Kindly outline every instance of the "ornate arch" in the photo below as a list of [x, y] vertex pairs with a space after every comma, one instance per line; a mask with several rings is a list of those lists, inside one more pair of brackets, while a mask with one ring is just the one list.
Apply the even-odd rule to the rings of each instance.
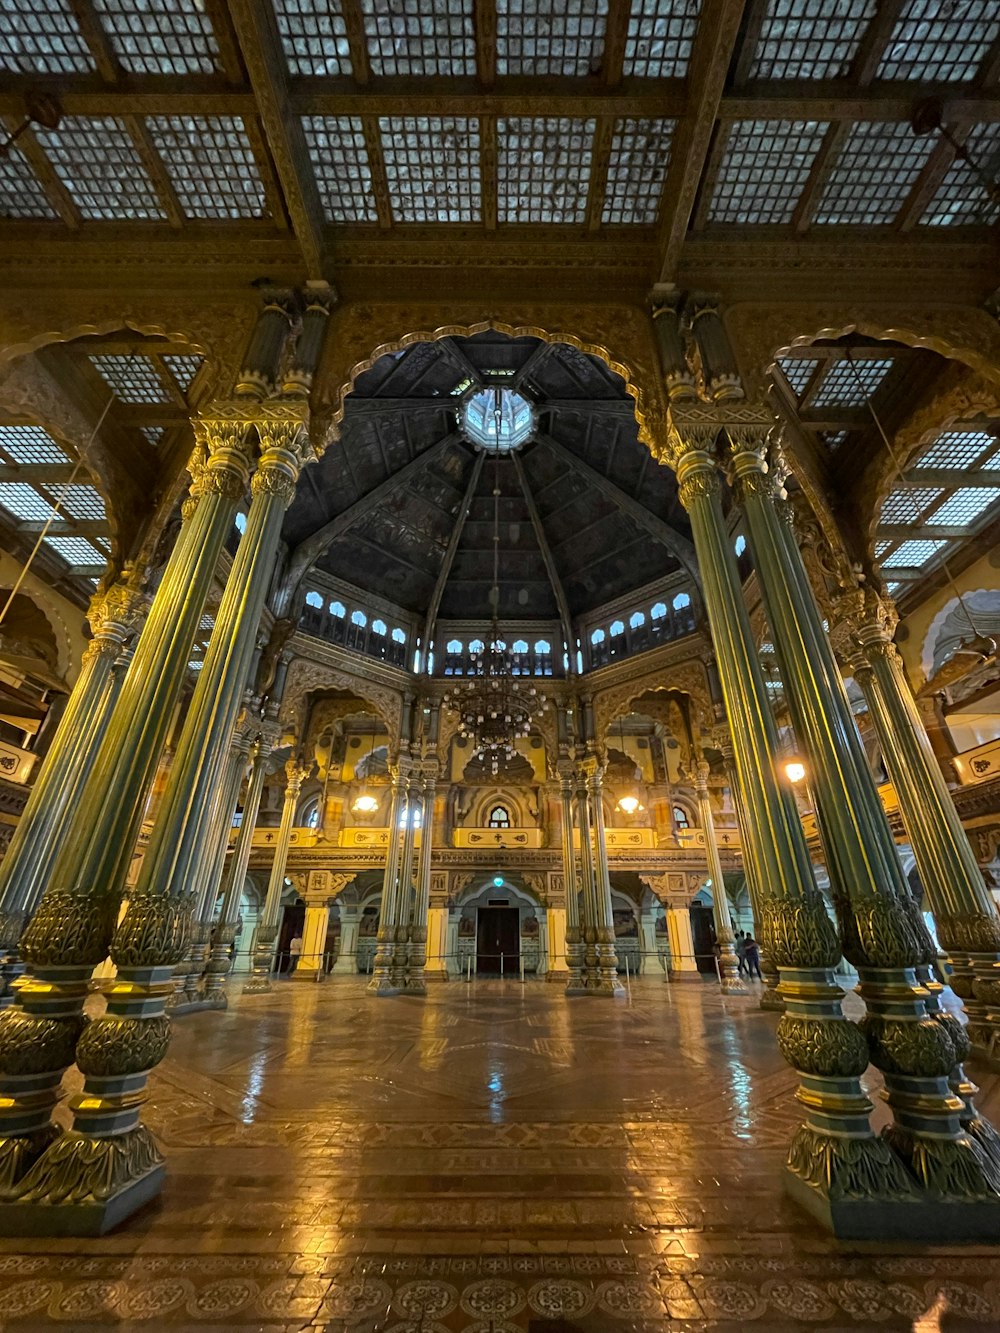
[[697, 659], [670, 667], [661, 674], [636, 678], [611, 686], [595, 694], [593, 702], [596, 735], [599, 743], [603, 745], [613, 723], [626, 710], [631, 711], [631, 705], [645, 693], [676, 691], [687, 695], [691, 700], [697, 720], [707, 728], [712, 725], [714, 717], [705, 664]]
[[511, 815], [512, 827], [530, 828], [537, 827], [537, 818], [533, 818], [524, 797], [513, 788], [504, 787], [493, 789], [488, 789], [475, 798], [470, 806], [467, 822], [468, 826], [480, 828], [485, 827], [490, 812], [496, 805], [502, 805], [508, 808]]
[[[597, 357], [624, 380], [627, 392], [635, 401], [640, 440], [649, 445], [661, 434], [666, 415], [651, 321], [646, 310], [634, 305], [543, 305], [521, 304], [500, 316], [482, 317], [482, 310], [467, 302], [457, 306], [351, 305], [333, 311], [326, 353], [317, 384], [318, 409], [314, 417], [324, 425], [324, 438], [336, 431], [344, 413], [344, 398], [351, 392], [355, 380], [386, 354], [420, 343], [493, 331], [515, 338], [532, 337], [547, 343], [564, 343], [583, 353]], [[610, 348], [621, 349], [621, 359]], [[398, 329], [411, 330], [400, 335]]]
[[279, 715], [283, 724], [295, 730], [296, 741], [304, 739], [307, 716], [307, 699], [309, 694], [320, 689], [344, 689], [371, 704], [387, 727], [391, 754], [399, 750], [402, 703], [400, 694], [363, 677], [359, 678], [329, 666], [302, 658], [295, 658], [290, 665]]

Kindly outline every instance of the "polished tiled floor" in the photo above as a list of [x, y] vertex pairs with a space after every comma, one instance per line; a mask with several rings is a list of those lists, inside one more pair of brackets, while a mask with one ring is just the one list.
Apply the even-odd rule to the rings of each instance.
[[[792, 1077], [775, 1051], [774, 1016], [760, 1012], [754, 999], [722, 999], [713, 985], [634, 984], [629, 1000], [564, 999], [556, 986], [495, 981], [440, 985], [425, 1000], [370, 998], [359, 981], [345, 977], [322, 985], [282, 982], [270, 996], [236, 998], [227, 1014], [198, 1014], [177, 1020], [170, 1056], [155, 1076], [147, 1117], [167, 1149], [170, 1174], [162, 1199], [116, 1234], [96, 1241], [0, 1241], [0, 1324], [3, 1328], [328, 1329], [337, 1333], [506, 1333], [510, 1330], [806, 1329], [950, 1329], [1000, 1327], [1000, 1250], [908, 1250], [901, 1246], [839, 1247], [782, 1197], [778, 1172], [797, 1119]], [[1000, 1114], [1000, 1080], [985, 1075], [981, 1106]]]

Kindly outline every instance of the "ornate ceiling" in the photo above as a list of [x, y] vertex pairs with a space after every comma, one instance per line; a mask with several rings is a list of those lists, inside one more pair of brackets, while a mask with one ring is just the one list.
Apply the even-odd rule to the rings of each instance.
[[[500, 617], [518, 621], [569, 621], [664, 576], [693, 566], [688, 528], [671, 471], [657, 465], [638, 437], [633, 404], [620, 379], [601, 362], [566, 345], [491, 333], [463, 339], [447, 338], [383, 357], [355, 383], [338, 438], [304, 475], [284, 527], [294, 579], [313, 566], [410, 612], [418, 619], [489, 621], [493, 566], [493, 490], [499, 488]], [[482, 451], [462, 437], [456, 415], [464, 396], [491, 385], [516, 390], [536, 406], [534, 438], [514, 452], [499, 456]]]
[[53, 92], [66, 114], [57, 129], [32, 126], [0, 167], [1, 264], [38, 263], [35, 277], [72, 270], [133, 281], [166, 269], [180, 285], [208, 275], [332, 278], [350, 295], [471, 266], [516, 280], [532, 267], [554, 284], [593, 282], [595, 268], [639, 292], [656, 280], [736, 292], [756, 270], [780, 271], [799, 291], [840, 274], [842, 283], [864, 272], [884, 288], [919, 270], [924, 290], [984, 295], [995, 285], [996, 213], [972, 170], [942, 137], [913, 137], [908, 121], [918, 99], [940, 92], [949, 131], [995, 174], [1000, 120], [1000, 14], [992, 0], [943, 5], [918, 0], [841, 0], [835, 7], [802, 0], [325, 0], [1, 0], [0, 5], [0, 110], [11, 129], [23, 118], [26, 92]]

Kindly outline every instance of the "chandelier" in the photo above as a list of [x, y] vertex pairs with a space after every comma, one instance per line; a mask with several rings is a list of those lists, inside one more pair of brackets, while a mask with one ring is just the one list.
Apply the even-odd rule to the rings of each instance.
[[[474, 756], [481, 758], [493, 776], [497, 776], [502, 763], [515, 756], [517, 741], [529, 735], [536, 715], [546, 707], [547, 700], [535, 687], [516, 679], [514, 657], [500, 631], [499, 618], [499, 459], [495, 456], [493, 495], [493, 582], [490, 594], [492, 616], [489, 635], [483, 647], [470, 657], [470, 677], [445, 692], [442, 703], [458, 717], [460, 736], [474, 742]], [[501, 391], [496, 389], [493, 406], [496, 438], [500, 439], [503, 405]]]

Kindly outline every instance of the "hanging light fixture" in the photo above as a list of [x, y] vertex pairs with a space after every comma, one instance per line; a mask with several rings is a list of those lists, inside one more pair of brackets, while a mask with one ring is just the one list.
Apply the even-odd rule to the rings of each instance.
[[[461, 737], [474, 741], [474, 756], [481, 757], [495, 778], [503, 764], [516, 755], [516, 742], [530, 734], [536, 715], [546, 707], [546, 698], [532, 685], [526, 685], [515, 678], [513, 656], [501, 634], [499, 623], [499, 458], [494, 458], [493, 579], [490, 595], [491, 621], [488, 638], [481, 651], [471, 655], [471, 677], [444, 693], [442, 703], [459, 718]], [[498, 387], [494, 400], [494, 421], [499, 441], [503, 412], [502, 394]]]
[[[364, 817], [368, 817], [374, 814], [378, 809], [379, 803], [376, 797], [366, 789], [369, 775], [367, 769], [361, 790], [352, 805], [352, 813]], [[373, 760], [375, 744], [375, 720], [373, 716], [370, 749], [367, 758], [369, 769]]]
[[[643, 808], [640, 800], [635, 791], [631, 790], [622, 795], [617, 802], [617, 808], [620, 812], [628, 817], [632, 817]], [[624, 720], [620, 717], [620, 748], [623, 755], [628, 758], [624, 744]]]

